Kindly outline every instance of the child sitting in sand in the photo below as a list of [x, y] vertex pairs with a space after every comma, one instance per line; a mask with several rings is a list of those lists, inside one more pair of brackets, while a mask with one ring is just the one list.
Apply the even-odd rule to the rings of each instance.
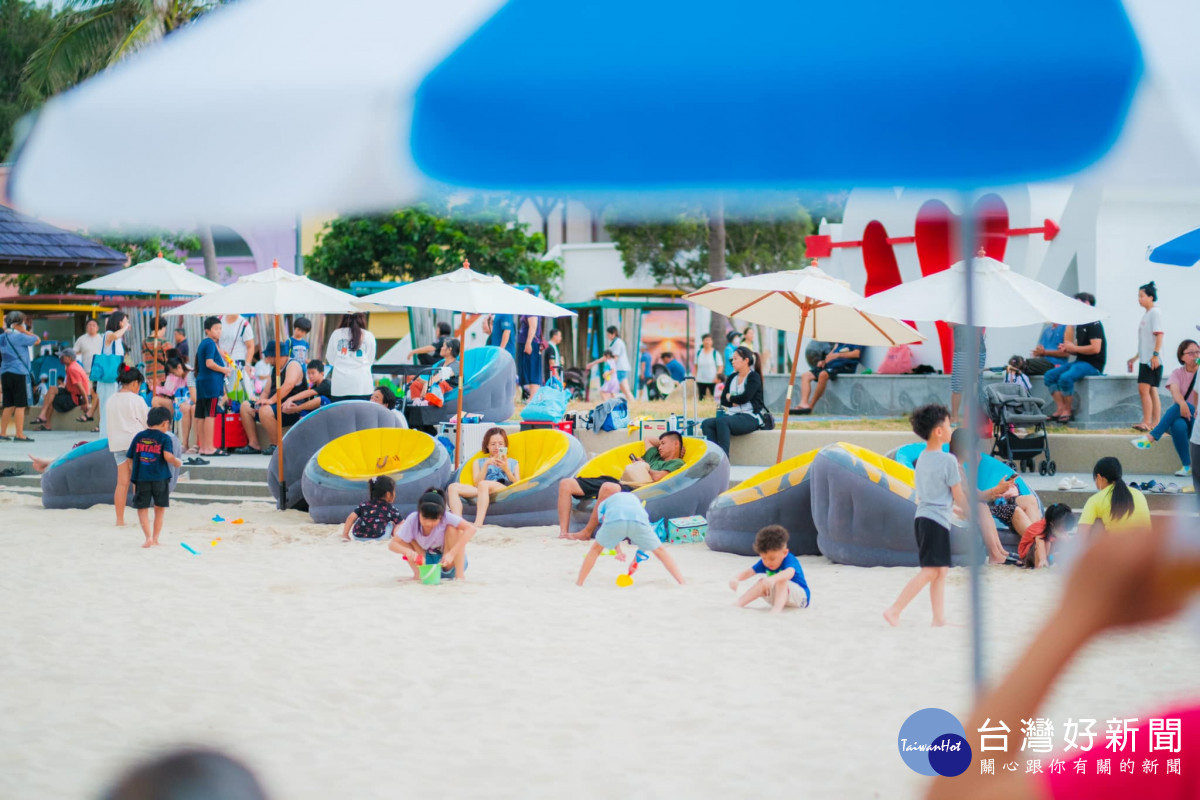
[[1030, 524], [1023, 533], [1018, 548], [1018, 557], [1023, 565], [1032, 568], [1041, 568], [1049, 566], [1049, 557], [1054, 543], [1058, 536], [1067, 534], [1073, 522], [1073, 514], [1069, 506], [1063, 503], [1056, 503], [1046, 508], [1042, 519]]
[[369, 480], [369, 499], [355, 508], [348, 516], [344, 524], [343, 533], [343, 540], [376, 541], [392, 534], [395, 526], [403, 521], [403, 516], [393, 505], [395, 498], [395, 482], [390, 476], [379, 476]]
[[636, 548], [653, 554], [659, 559], [670, 574], [682, 585], [685, 581], [676, 563], [656, 534], [641, 500], [631, 493], [617, 493], [602, 501], [598, 507], [599, 528], [580, 569], [577, 585], [582, 586], [601, 553], [607, 549], [614, 549], [618, 560], [623, 562], [626, 558], [621, 548], [621, 542], [628, 538]]
[[[391, 551], [402, 555], [407, 559], [415, 580], [420, 580], [419, 565], [440, 563], [442, 567], [442, 578], [446, 580], [455, 578], [464, 579], [467, 566], [465, 547], [477, 531], [475, 527], [454, 514], [447, 512], [445, 494], [440, 489], [430, 488], [423, 493], [418, 503], [418, 510], [408, 515], [400, 526], [393, 531], [393, 538], [389, 545]], [[462, 569], [456, 569], [461, 564]]]
[[780, 525], [769, 525], [759, 530], [755, 537], [754, 550], [761, 557], [754, 565], [735, 576], [730, 582], [730, 588], [736, 592], [740, 583], [757, 575], [765, 575], [737, 600], [736, 605], [743, 608], [758, 598], [764, 598], [771, 606], [772, 613], [781, 613], [785, 607], [805, 608], [809, 605], [811, 594], [798, 559], [788, 550], [789, 532]]
[[891, 607], [884, 612], [885, 621], [896, 627], [903, 610], [925, 586], [929, 586], [933, 617], [932, 626], [945, 626], [944, 599], [946, 578], [951, 562], [950, 530], [954, 505], [964, 509], [967, 505], [958, 464], [954, 456], [942, 450], [943, 445], [948, 444], [952, 434], [949, 409], [939, 404], [931, 404], [915, 409], [910, 418], [913, 430], [927, 444], [916, 463], [914, 482], [918, 497], [914, 526], [920, 572], [907, 583]]
[[[132, 506], [136, 510], [145, 538], [144, 547], [157, 546], [169, 501], [171, 466], [181, 467], [182, 463], [173, 452], [173, 441], [168, 433], [173, 415], [172, 411], [162, 407], [154, 407], [149, 410], [147, 416], [147, 429], [137, 434], [130, 443], [126, 455], [132, 466], [132, 479], [134, 486]], [[154, 509], [153, 529], [150, 524], [149, 512], [152, 505]]]

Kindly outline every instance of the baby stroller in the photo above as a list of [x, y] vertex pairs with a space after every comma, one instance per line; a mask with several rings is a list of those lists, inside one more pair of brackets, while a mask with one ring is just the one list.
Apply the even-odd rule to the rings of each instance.
[[585, 372], [577, 368], [568, 368], [563, 370], [562, 377], [564, 388], [572, 400], [582, 400], [585, 396], [587, 385], [587, 376]]
[[[1046, 401], [1031, 396], [1025, 388], [1018, 384], [1000, 383], [986, 386], [985, 393], [987, 412], [992, 424], [994, 442], [991, 455], [1005, 461], [1014, 469], [1033, 472], [1034, 467], [1033, 460], [1039, 454], [1044, 457], [1037, 469], [1040, 475], [1052, 475], [1056, 474], [1056, 465], [1050, 455], [1046, 425], [1048, 417], [1041, 411]], [[1016, 428], [1024, 428], [1031, 431], [1025, 435], [1017, 435]]]

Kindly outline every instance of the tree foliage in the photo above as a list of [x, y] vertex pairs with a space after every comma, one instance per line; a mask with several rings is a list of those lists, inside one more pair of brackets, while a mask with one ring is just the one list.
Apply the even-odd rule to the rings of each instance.
[[[611, 210], [605, 225], [623, 258], [625, 275], [631, 276], [644, 269], [661, 285], [691, 291], [709, 281], [709, 241], [710, 215], [708, 209], [699, 204], [680, 204], [669, 215], [646, 221], [627, 219], [619, 206]], [[757, 202], [753, 205], [734, 199], [725, 203], [725, 249], [727, 270], [733, 277], [803, 267], [805, 239], [814, 230], [809, 214], [796, 198], [772, 198], [769, 203]]]
[[[132, 266], [157, 257], [161, 252], [167, 259], [181, 261], [186, 258], [188, 252], [200, 248], [200, 238], [193, 232], [177, 232], [156, 231], [143, 233], [139, 238], [131, 238], [114, 235], [91, 237], [109, 247], [127, 254]], [[95, 276], [52, 274], [10, 276], [6, 279], [8, 284], [16, 286], [21, 295], [44, 294], [73, 294], [77, 285]]]
[[540, 233], [529, 234], [516, 220], [514, 209], [507, 203], [477, 197], [453, 206], [437, 201], [379, 215], [339, 217], [327, 225], [311, 255], [305, 258], [305, 274], [335, 287], [347, 287], [353, 281], [416, 281], [457, 269], [466, 258], [474, 269], [499, 276], [510, 284], [538, 285], [547, 297], [556, 294], [563, 270], [557, 262], [541, 259], [545, 243]]
[[13, 127], [19, 118], [37, 106], [43, 96], [22, 80], [23, 71], [27, 62], [39, 46], [48, 39], [53, 25], [50, 9], [22, 0], [0, 0], [0, 161], [4, 160], [13, 147]]

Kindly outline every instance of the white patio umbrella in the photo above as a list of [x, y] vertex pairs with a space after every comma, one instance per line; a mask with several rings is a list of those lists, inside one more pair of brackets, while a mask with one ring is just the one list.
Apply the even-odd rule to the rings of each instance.
[[[135, 294], [155, 294], [155, 324], [161, 319], [160, 301], [162, 294], [173, 295], [204, 295], [220, 289], [221, 285], [194, 273], [181, 264], [167, 260], [160, 252], [155, 258], [79, 284], [76, 288], [104, 292]], [[161, 341], [155, 347], [155, 357], [160, 356]]]
[[[164, 312], [171, 316], [239, 314], [267, 314], [273, 316], [275, 342], [281, 342], [280, 316], [288, 314], [319, 314], [354, 313], [378, 308], [355, 298], [348, 294], [312, 280], [280, 269], [276, 260], [272, 268], [239, 278], [236, 282], [188, 303]], [[285, 473], [283, 468], [282, 403], [275, 435], [280, 479], [279, 507], [282, 511], [286, 494]], [[280, 384], [280, 373], [275, 369], [275, 390], [278, 395]]]
[[[555, 317], [574, 316], [575, 312], [561, 307], [507, 284], [499, 277], [471, 270], [469, 261], [463, 261], [463, 267], [452, 272], [386, 290], [364, 297], [363, 301], [392, 309], [425, 308], [443, 309], [468, 314], [500, 313], [521, 316]], [[455, 470], [460, 465], [461, 426], [456, 424], [455, 443]], [[466, 325], [465, 319], [459, 326], [460, 359], [464, 358], [466, 349], [465, 335]], [[465, 385], [460, 383], [457, 399], [457, 416], [461, 420]]]
[[[980, 327], [1008, 328], [1050, 322], [1067, 325], [1085, 324], [1107, 316], [1093, 307], [1012, 270], [1009, 265], [986, 256], [982, 248], [972, 262], [974, 283], [974, 325]], [[967, 325], [967, 298], [964, 279], [966, 261], [960, 261], [945, 270], [895, 287], [866, 298], [861, 308], [868, 313], [899, 316], [915, 321], [942, 321]]]
[[798, 270], [777, 272], [713, 282], [689, 294], [685, 298], [726, 316], [797, 333], [776, 460], [782, 460], [797, 364], [803, 338], [806, 333], [820, 340], [863, 345], [892, 345], [919, 342], [925, 338], [909, 325], [887, 316], [867, 314], [861, 308], [866, 299], [851, 289], [848, 283], [834, 278], [816, 266]]

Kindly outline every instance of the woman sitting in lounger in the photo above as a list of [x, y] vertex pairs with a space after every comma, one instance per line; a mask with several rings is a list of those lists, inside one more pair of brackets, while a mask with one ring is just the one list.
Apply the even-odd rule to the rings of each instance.
[[461, 517], [463, 510], [462, 498], [475, 498], [476, 508], [475, 527], [483, 525], [492, 492], [498, 492], [520, 480], [518, 461], [507, 456], [508, 440], [506, 432], [501, 428], [495, 427], [488, 430], [483, 437], [482, 454], [487, 457], [478, 459], [472, 464], [472, 484], [452, 483], [447, 490], [447, 504], [450, 512]]

